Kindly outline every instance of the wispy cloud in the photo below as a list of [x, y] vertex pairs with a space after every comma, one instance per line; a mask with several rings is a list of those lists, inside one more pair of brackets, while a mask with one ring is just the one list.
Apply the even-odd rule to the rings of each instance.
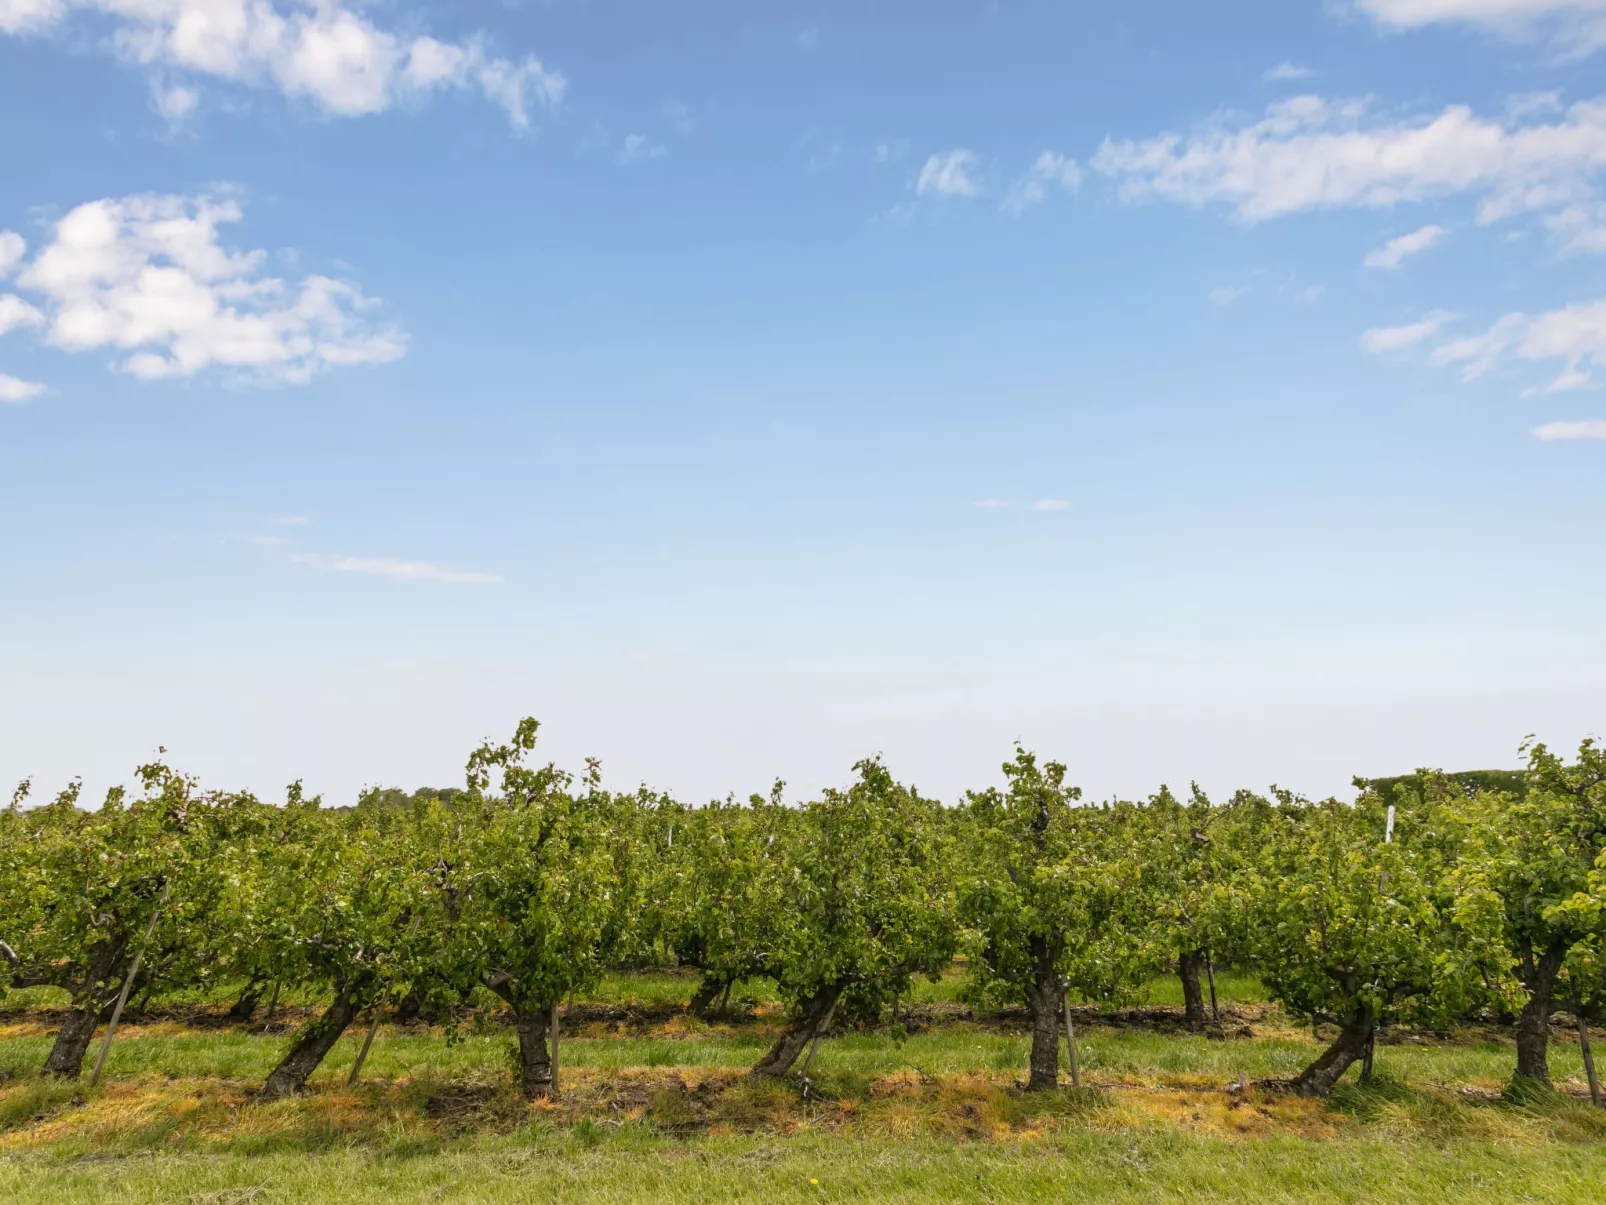
[[1218, 285], [1208, 293], [1208, 301], [1212, 306], [1221, 307], [1229, 306], [1238, 300], [1249, 291], [1248, 286]]
[[1115, 181], [1127, 201], [1164, 200], [1196, 206], [1228, 204], [1242, 221], [1257, 222], [1299, 212], [1348, 207], [1381, 209], [1442, 196], [1479, 196], [1478, 220], [1487, 224], [1522, 212], [1551, 213], [1592, 200], [1606, 165], [1606, 102], [1580, 102], [1549, 121], [1527, 114], [1481, 117], [1462, 105], [1449, 106], [1434, 116], [1376, 119], [1368, 100], [1334, 100], [1306, 94], [1271, 105], [1257, 121], [1223, 116], [1188, 134], [1172, 132], [1141, 140], [1106, 141], [1091, 160], [1094, 169]]
[[1030, 509], [1037, 511], [1062, 511], [1070, 508], [1070, 501], [1057, 498], [1043, 498], [1033, 501], [1030, 505]]
[[303, 527], [308, 525], [312, 522], [308, 516], [299, 514], [291, 514], [277, 517], [272, 520], [273, 525], [289, 527]]
[[1591, 440], [1606, 440], [1606, 420], [1582, 420], [1578, 421], [1559, 421], [1547, 423], [1533, 429], [1533, 434], [1539, 439], [1545, 441], [1572, 440], [1586, 439]]
[[1436, 309], [1418, 321], [1394, 326], [1369, 329], [1361, 335], [1361, 343], [1364, 350], [1375, 353], [1398, 349], [1420, 343], [1431, 338], [1445, 325], [1458, 319], [1460, 315], [1451, 311]]
[[1412, 29], [1434, 24], [1458, 23], [1476, 26], [1495, 36], [1516, 40], [1546, 34], [1565, 57], [1584, 56], [1606, 44], [1606, 4], [1599, 0], [1355, 0], [1355, 7], [1374, 18], [1380, 24], [1393, 29]]
[[1267, 82], [1277, 82], [1303, 80], [1313, 77], [1316, 73], [1309, 68], [1286, 60], [1267, 70], [1263, 73], [1263, 80]]
[[651, 142], [645, 135], [631, 134], [625, 138], [617, 156], [618, 162], [622, 165], [628, 165], [644, 160], [664, 157], [669, 153], [664, 145]]
[[923, 166], [915, 186], [916, 196], [932, 196], [941, 198], [978, 196], [982, 188], [973, 174], [980, 163], [975, 153], [963, 147], [955, 149], [931, 155]]
[[1009, 501], [993, 498], [976, 501], [973, 505], [978, 508], [985, 509], [999, 509], [1008, 508], [1011, 504]]
[[39, 396], [45, 392], [45, 385], [25, 380], [0, 372], [0, 403], [19, 404]]
[[499, 574], [450, 570], [429, 562], [380, 557], [325, 556], [311, 553], [300, 553], [289, 558], [294, 562], [337, 572], [379, 576], [398, 581], [433, 581], [457, 584], [495, 584], [503, 580]]
[[1016, 216], [1046, 199], [1048, 186], [1056, 186], [1066, 191], [1075, 191], [1082, 182], [1083, 172], [1075, 161], [1053, 151], [1045, 151], [1039, 155], [1026, 175], [1012, 182], [1000, 207], [1005, 213]]
[[1429, 224], [1409, 233], [1390, 240], [1381, 247], [1369, 252], [1363, 260], [1363, 266], [1374, 269], [1391, 270], [1398, 268], [1405, 258], [1423, 252], [1437, 244], [1448, 232], [1445, 227]]

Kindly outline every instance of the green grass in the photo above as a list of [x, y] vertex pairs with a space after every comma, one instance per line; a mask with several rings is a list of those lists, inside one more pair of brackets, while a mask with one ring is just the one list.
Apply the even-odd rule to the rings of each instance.
[[918, 1202], [1094, 1201], [1116, 1203], [1165, 1201], [1395, 1203], [1463, 1201], [1596, 1202], [1606, 1177], [1606, 1147], [1581, 1145], [1530, 1150], [1465, 1143], [1403, 1145], [1383, 1138], [1324, 1144], [1279, 1137], [1250, 1145], [1171, 1134], [1073, 1133], [1051, 1142], [1006, 1146], [926, 1141], [868, 1142], [813, 1136], [781, 1141], [759, 1138], [664, 1139], [636, 1126], [596, 1126], [582, 1135], [532, 1131], [493, 1141], [472, 1141], [442, 1149], [411, 1147], [399, 1132], [392, 1150], [262, 1153], [89, 1161], [34, 1157], [0, 1160], [0, 1198], [21, 1205], [73, 1205], [133, 1201], [242, 1205], [247, 1201], [325, 1203], [329, 1205], [435, 1200], [465, 1203], [564, 1202], [574, 1205], [637, 1203]]
[[[347, 1034], [313, 1080], [309, 1096], [268, 1105], [251, 1097], [291, 1037], [206, 1021], [182, 1009], [224, 1007], [239, 985], [168, 1001], [119, 1033], [99, 1089], [38, 1079], [59, 995], [15, 993], [0, 1010], [0, 1200], [12, 1202], [178, 1201], [206, 1205], [282, 1202], [513, 1201], [1162, 1201], [1597, 1201], [1606, 1178], [1606, 1114], [1576, 1100], [1583, 1073], [1576, 1043], [1551, 1044], [1552, 1076], [1576, 1095], [1522, 1106], [1495, 1098], [1515, 1062], [1511, 1043], [1479, 1037], [1379, 1046], [1376, 1081], [1363, 1087], [1350, 1075], [1327, 1105], [1263, 1093], [1245, 1098], [1223, 1091], [1228, 1080], [1286, 1078], [1311, 1060], [1319, 1044], [1264, 1003], [1254, 978], [1222, 971], [1217, 982], [1233, 1037], [1205, 1037], [1108, 1018], [1078, 1022], [1084, 1093], [1021, 1094], [1029, 1044], [1022, 1021], [947, 1008], [916, 1015], [911, 1034], [852, 1030], [822, 1042], [813, 1071], [818, 1094], [805, 1101], [794, 1085], [748, 1085], [743, 1078], [779, 1025], [771, 984], [747, 985], [745, 1000], [762, 1011], [705, 1023], [676, 1012], [697, 983], [694, 973], [662, 972], [608, 976], [588, 1002], [633, 1009], [625, 1019], [577, 1013], [585, 1034], [563, 1038], [566, 1096], [559, 1107], [525, 1106], [510, 1083], [511, 1032], [495, 1024], [448, 1041], [438, 1028], [381, 1026], [358, 1088], [344, 1085], [362, 1033]], [[913, 1005], [958, 1005], [966, 982], [961, 968], [914, 993]], [[1153, 1005], [1181, 1005], [1174, 978], [1152, 984]], [[316, 1008], [316, 998], [290, 993], [285, 1007]]]

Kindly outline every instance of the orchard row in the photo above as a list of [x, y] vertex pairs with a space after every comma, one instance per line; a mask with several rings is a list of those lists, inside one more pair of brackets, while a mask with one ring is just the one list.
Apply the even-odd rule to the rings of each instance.
[[245, 983], [242, 1010], [283, 989], [321, 990], [331, 1003], [294, 1037], [263, 1089], [268, 1098], [296, 1092], [358, 1017], [401, 1006], [447, 1018], [487, 990], [504, 1001], [517, 1033], [520, 1087], [533, 1098], [556, 1090], [556, 1007], [613, 968], [681, 962], [703, 973], [692, 1008], [705, 1011], [747, 978], [772, 978], [787, 1008], [787, 1026], [752, 1075], [804, 1075], [832, 1018], [872, 1018], [964, 955], [978, 1003], [1026, 1005], [1033, 1022], [1028, 1088], [1054, 1087], [1071, 993], [1110, 1007], [1136, 1002], [1156, 973], [1181, 974], [1189, 1023], [1206, 1024], [1201, 979], [1215, 960], [1254, 967], [1272, 997], [1294, 1016], [1336, 1027], [1337, 1037], [1289, 1087], [1324, 1096], [1389, 1023], [1440, 1027], [1473, 1017], [1516, 1019], [1516, 1085], [1548, 1087], [1547, 1046], [1553, 1014], [1570, 1013], [1582, 1034], [1606, 1012], [1606, 751], [1586, 742], [1572, 762], [1534, 744], [1526, 772], [1497, 778], [1427, 773], [1364, 787], [1356, 803], [1241, 792], [1223, 803], [1161, 791], [1144, 802], [1084, 805], [1062, 766], [1017, 749], [1004, 783], [946, 807], [899, 783], [880, 761], [861, 762], [849, 784], [799, 808], [771, 796], [690, 808], [658, 793], [605, 791], [595, 762], [579, 777], [531, 761], [538, 725], [527, 719], [509, 743], [476, 749], [461, 790], [369, 793], [354, 809], [328, 809], [293, 786], [283, 806], [201, 788], [161, 763], [141, 768], [137, 791], [113, 790], [99, 810], [83, 810], [74, 787], [44, 806], [26, 807], [26, 784], [0, 816], [0, 988], [55, 985], [71, 997], [45, 1071], [80, 1076], [99, 1026], [113, 1030], [130, 993]]

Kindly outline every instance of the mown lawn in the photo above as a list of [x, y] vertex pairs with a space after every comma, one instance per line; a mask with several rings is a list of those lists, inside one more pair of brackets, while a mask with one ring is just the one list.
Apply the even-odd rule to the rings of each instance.
[[[253, 1094], [316, 999], [285, 998], [287, 1025], [272, 1032], [220, 1021], [226, 998], [165, 1000], [120, 1031], [101, 1087], [44, 1082], [35, 1073], [49, 1046], [54, 997], [17, 993], [0, 1006], [0, 1200], [21, 1202], [180, 1201], [203, 1205], [306, 1201], [1028, 1201], [1599, 1201], [1606, 1198], [1606, 1113], [1580, 1100], [1583, 1073], [1576, 1043], [1556, 1041], [1550, 1066], [1565, 1095], [1523, 1106], [1498, 1098], [1514, 1062], [1510, 1039], [1500, 1034], [1406, 1035], [1378, 1048], [1376, 1081], [1362, 1088], [1349, 1077], [1329, 1103], [1293, 1099], [1264, 1087], [1229, 1091], [1229, 1081], [1286, 1078], [1312, 1058], [1318, 1041], [1265, 1004], [1254, 980], [1223, 972], [1224, 1029], [1212, 1037], [1181, 1032], [1165, 1011], [1079, 1021], [1083, 1092], [1021, 1093], [1028, 1044], [1022, 1020], [965, 1008], [961, 974], [923, 987], [907, 1005], [905, 1029], [849, 1030], [822, 1043], [807, 1099], [795, 1084], [749, 1085], [744, 1076], [781, 1021], [762, 985], [748, 990], [731, 1016], [709, 1024], [679, 1012], [695, 980], [682, 973], [613, 976], [574, 1009], [562, 1044], [563, 1100], [529, 1106], [512, 1090], [509, 1032], [485, 1016], [450, 1037], [437, 1027], [382, 1025], [358, 1086], [345, 1084], [361, 1034], [344, 1038], [303, 1098], [263, 1105]], [[1150, 998], [1158, 1006], [1180, 1004], [1174, 981], [1157, 980]]]

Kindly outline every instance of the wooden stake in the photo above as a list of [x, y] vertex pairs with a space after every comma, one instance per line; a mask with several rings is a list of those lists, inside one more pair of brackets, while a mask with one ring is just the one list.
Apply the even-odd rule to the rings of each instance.
[[549, 1021], [551, 1048], [550, 1070], [551, 1078], [551, 1096], [555, 1098], [559, 1095], [559, 1033], [560, 1003], [557, 999], [551, 1004]]
[[275, 979], [265, 1019], [263, 1032], [267, 1033], [272, 1024], [280, 991], [280, 980]]
[[1213, 971], [1213, 961], [1211, 956], [1207, 953], [1205, 962], [1210, 995], [1212, 1015], [1215, 1022], [1219, 1024], [1220, 1018], [1216, 987]]
[[1078, 1090], [1081, 1086], [1077, 1050], [1075, 1040], [1069, 993], [1068, 988], [1063, 995], [1063, 1007], [1067, 1038], [1068, 1064], [1072, 1079], [1072, 1086]]
[[153, 910], [145, 928], [142, 939], [116, 1001], [89, 1083], [91, 1087], [96, 1086], [101, 1075], [111, 1043], [149, 941], [153, 933], [156, 922], [169, 897], [171, 881], [165, 882], [159, 901]]
[[1592, 1104], [1599, 1108], [1606, 1108], [1606, 1102], [1602, 1098], [1602, 1092], [1594, 1063], [1588, 1025], [1584, 1015], [1581, 1010], [1577, 1016], [1581, 1051], [1586, 1073]]
[[376, 1005], [374, 1011], [374, 1016], [348, 1078], [347, 1087], [354, 1086], [358, 1081], [363, 1066], [374, 1038], [381, 1016], [380, 1008]]

